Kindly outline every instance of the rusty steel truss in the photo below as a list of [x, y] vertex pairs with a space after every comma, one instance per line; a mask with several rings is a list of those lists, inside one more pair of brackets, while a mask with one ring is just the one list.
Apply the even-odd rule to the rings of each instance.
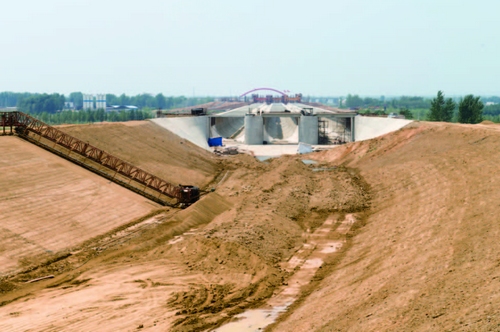
[[[183, 187], [174, 185], [125, 161], [83, 141], [69, 135], [25, 113], [16, 111], [17, 112], [0, 112], [0, 135], [9, 135], [16, 134], [21, 137], [26, 138], [32, 133], [44, 138], [77, 154], [109, 169], [110, 170], [153, 190], [159, 194], [167, 196], [171, 198], [177, 199], [177, 203], [184, 203], [181, 201], [186, 199], [186, 195], [182, 195]], [[171, 205], [166, 202], [156, 199], [166, 205]]]

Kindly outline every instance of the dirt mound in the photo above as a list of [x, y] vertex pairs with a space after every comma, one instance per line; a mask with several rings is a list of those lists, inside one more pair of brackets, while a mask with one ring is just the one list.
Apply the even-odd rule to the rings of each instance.
[[487, 125], [491, 125], [495, 124], [494, 122], [487, 120], [482, 121], [480, 124]]
[[61, 126], [60, 130], [96, 146], [157, 176], [175, 184], [188, 184], [202, 187], [209, 183], [218, 171], [219, 167], [215, 158], [211, 153], [195, 146], [189, 142], [177, 136], [149, 121], [134, 121], [123, 123], [103, 123], [84, 125]]
[[496, 253], [500, 251], [500, 225], [497, 221], [499, 193], [495, 190], [498, 181], [495, 176], [500, 160], [497, 144], [500, 134], [495, 128], [439, 123], [414, 123], [404, 129], [377, 139], [350, 144], [319, 155], [317, 159], [360, 169], [362, 177], [370, 184], [373, 196], [371, 212], [366, 224], [354, 238], [353, 245], [331, 275], [324, 279], [319, 288], [309, 296], [301, 306], [275, 328], [276, 331], [309, 331], [382, 330], [386, 331], [471, 330], [478, 331], [497, 330], [500, 325], [498, 310], [500, 306], [500, 262]]
[[[42, 269], [4, 281], [12, 283], [19, 289], [0, 296], [0, 302], [10, 303], [0, 307], [0, 329], [11, 330], [28, 323], [38, 329], [70, 329], [75, 326], [85, 330], [124, 330], [141, 326], [148, 329], [159, 325], [163, 330], [186, 331], [199, 331], [220, 325], [245, 309], [259, 306], [290, 278], [293, 272], [282, 267], [307, 241], [306, 235], [318, 228], [330, 214], [366, 210], [370, 205], [369, 189], [356, 171], [345, 167], [333, 167], [329, 164], [305, 165], [299, 156], [286, 157], [263, 164], [245, 154], [223, 159], [220, 165], [226, 169], [216, 190], [186, 210], [176, 212], [172, 210], [154, 216], [129, 229], [121, 230], [90, 243], [68, 258], [64, 258]], [[136, 157], [137, 162], [154, 158], [135, 146], [129, 149], [106, 142], [107, 146], [131, 157]], [[97, 125], [88, 127], [95, 133], [111, 132], [127, 136], [126, 131], [121, 126]], [[54, 279], [27, 286], [21, 282], [50, 273], [55, 275]], [[219, 164], [208, 159], [200, 162], [209, 169]], [[192, 155], [186, 154], [184, 159], [193, 167], [199, 163], [191, 161]], [[157, 169], [165, 168], [174, 161], [169, 160], [157, 165]], [[14, 300], [28, 294], [33, 294], [24, 302]], [[42, 305], [47, 309], [41, 316], [36, 308]], [[10, 317], [8, 312], [21, 312], [20, 316]], [[99, 318], [85, 313], [99, 311]], [[72, 303], [62, 309], [58, 303]]]
[[[226, 281], [222, 283], [215, 284], [195, 283], [186, 290], [174, 293], [168, 302], [169, 306], [177, 310], [176, 315], [181, 316], [173, 324], [172, 331], [196, 331], [219, 325], [225, 319], [241, 312], [246, 308], [258, 305], [265, 299], [271, 296], [275, 288], [284, 282], [285, 273], [274, 267], [268, 265], [246, 248], [237, 244], [216, 239], [192, 239], [181, 248], [181, 255], [185, 259], [189, 259], [185, 263], [192, 272], [201, 272], [205, 275], [229, 273], [242, 275], [241, 281]], [[173, 253], [172, 257], [178, 257]]]

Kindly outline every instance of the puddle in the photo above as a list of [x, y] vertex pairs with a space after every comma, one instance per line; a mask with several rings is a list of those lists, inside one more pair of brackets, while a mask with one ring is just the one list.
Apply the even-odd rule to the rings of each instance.
[[304, 261], [306, 262], [302, 265], [301, 269], [317, 269], [323, 264], [323, 260], [321, 259], [315, 258], [316, 259], [311, 259]]
[[256, 156], [255, 158], [262, 162], [267, 161], [267, 160], [275, 157], [276, 156], [274, 156]]
[[317, 164], [318, 162], [314, 160], [305, 159], [301, 161], [306, 165], [310, 165]]
[[291, 258], [288, 263], [287, 266], [289, 270], [293, 270], [293, 269], [301, 264], [303, 264], [304, 260], [294, 256], [294, 257]]
[[236, 320], [228, 323], [214, 331], [221, 332], [239, 332], [262, 331], [266, 327], [274, 322], [279, 315], [280, 314], [285, 311], [292, 302], [287, 303], [287, 304], [268, 309], [261, 309], [249, 310], [242, 314], [235, 316]]
[[[307, 235], [309, 242], [304, 244], [289, 261], [284, 264], [286, 270], [292, 271], [296, 268], [299, 268], [289, 279], [287, 284], [275, 290], [274, 294], [267, 302], [265, 308], [248, 310], [245, 312], [234, 317], [232, 321], [211, 332], [254, 331], [262, 331], [269, 325], [275, 322], [279, 315], [283, 312], [296, 300], [300, 293], [302, 287], [310, 283], [315, 274], [323, 263], [326, 256], [339, 250], [343, 245], [343, 241], [332, 241], [330, 236], [334, 233], [338, 233], [337, 230], [332, 230], [332, 226], [336, 221], [333, 216], [329, 216], [325, 221], [314, 233]], [[341, 224], [345, 228], [341, 231], [348, 231], [355, 221], [355, 217], [349, 214]]]
[[343, 243], [339, 241], [335, 241], [337, 242], [331, 242], [326, 244], [322, 246], [321, 253], [325, 253], [326, 254], [335, 252], [339, 250], [343, 245]]

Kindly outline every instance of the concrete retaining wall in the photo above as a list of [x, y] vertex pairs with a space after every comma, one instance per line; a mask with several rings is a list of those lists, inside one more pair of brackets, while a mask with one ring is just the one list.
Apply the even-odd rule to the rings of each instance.
[[205, 116], [199, 116], [195, 117], [166, 118], [151, 119], [151, 121], [179, 136], [202, 148], [209, 150], [208, 142], [207, 141], [209, 137], [209, 118]]
[[412, 120], [399, 119], [389, 118], [367, 117], [359, 116], [354, 117], [355, 125], [355, 141], [359, 141], [371, 139], [380, 136], [400, 129], [408, 124], [412, 122]]
[[226, 138], [229, 138], [239, 131], [244, 125], [244, 117], [214, 117], [215, 121], [215, 125], [211, 127], [211, 131], [212, 137], [219, 136]]

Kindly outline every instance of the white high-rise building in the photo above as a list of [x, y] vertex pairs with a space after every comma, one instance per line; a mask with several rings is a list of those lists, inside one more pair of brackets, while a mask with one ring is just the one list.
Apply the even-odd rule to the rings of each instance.
[[106, 95], [104, 94], [97, 94], [96, 97], [96, 109], [101, 109], [106, 110]]
[[95, 94], [97, 95], [89, 94], [83, 94], [83, 109], [86, 110], [94, 110], [101, 109], [106, 110], [106, 94]]
[[94, 108], [94, 96], [90, 94], [83, 94], [83, 109], [86, 110], [93, 110]]

